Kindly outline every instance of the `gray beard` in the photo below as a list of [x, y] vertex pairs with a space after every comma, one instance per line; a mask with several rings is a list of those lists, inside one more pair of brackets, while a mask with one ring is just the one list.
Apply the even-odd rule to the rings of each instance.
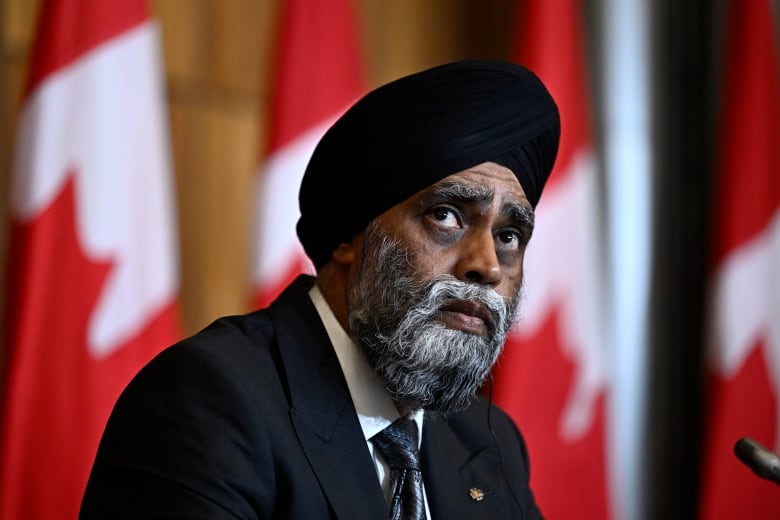
[[[464, 283], [451, 276], [440, 276], [426, 283], [414, 278], [413, 255], [378, 226], [373, 224], [366, 231], [361, 271], [349, 287], [349, 321], [352, 337], [365, 353], [370, 364], [397, 405], [411, 409], [424, 409], [430, 413], [445, 416], [465, 408], [476, 394], [501, 352], [520, 298], [519, 293], [507, 301], [491, 288], [474, 283]], [[465, 300], [478, 301], [487, 307], [492, 317], [486, 338], [448, 327], [436, 319], [437, 311], [451, 302]]]

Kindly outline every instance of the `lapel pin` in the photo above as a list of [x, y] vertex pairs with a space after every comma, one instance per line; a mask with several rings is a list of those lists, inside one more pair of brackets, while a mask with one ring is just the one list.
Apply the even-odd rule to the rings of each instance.
[[471, 499], [478, 502], [479, 501], [483, 500], [485, 496], [485, 494], [481, 489], [476, 487], [473, 487], [469, 489], [469, 495]]

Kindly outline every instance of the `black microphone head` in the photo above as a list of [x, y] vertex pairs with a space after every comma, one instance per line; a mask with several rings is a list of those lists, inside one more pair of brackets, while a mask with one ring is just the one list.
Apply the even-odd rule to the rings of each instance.
[[735, 455], [756, 474], [763, 478], [774, 482], [780, 485], [780, 457], [766, 448], [758, 442], [751, 438], [743, 437], [738, 440], [734, 447]]

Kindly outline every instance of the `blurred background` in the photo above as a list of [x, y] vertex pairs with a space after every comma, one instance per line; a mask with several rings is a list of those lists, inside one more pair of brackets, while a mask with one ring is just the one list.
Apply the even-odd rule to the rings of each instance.
[[[160, 22], [177, 190], [182, 261], [182, 298], [186, 331], [193, 332], [223, 313], [244, 311], [250, 298], [249, 238], [255, 179], [267, 132], [274, 46], [278, 30], [281, 0], [228, 0], [222, 3], [208, 0], [166, 0], [149, 2]], [[485, 2], [415, 1], [386, 2], [369, 0], [356, 3], [366, 84], [371, 86], [436, 63], [466, 56], [507, 57], [509, 51], [511, 1], [490, 0]], [[36, 0], [2, 0], [2, 91], [2, 146], [0, 153], [4, 172], [10, 171], [15, 118], [19, 107], [40, 2]], [[8, 175], [3, 175], [1, 204], [7, 204]]]
[[[276, 195], [282, 168], [307, 124], [326, 125], [354, 96], [402, 75], [459, 58], [511, 59], [537, 71], [559, 102], [563, 123], [562, 149], [537, 217], [539, 226], [528, 253], [526, 313], [496, 374], [494, 398], [516, 418], [528, 441], [536, 496], [550, 519], [780, 518], [780, 486], [752, 473], [732, 455], [738, 437], [755, 437], [771, 451], [780, 449], [780, 215], [778, 48], [779, 6], [777, 0], [571, 0], [362, 0], [348, 1], [220, 0], [151, 0], [138, 23], [159, 22], [162, 106], [162, 147], [169, 145], [171, 185], [172, 308], [180, 324], [118, 377], [89, 435], [96, 435], [117, 392], [143, 360], [170, 341], [195, 332], [221, 315], [246, 312], [270, 300], [284, 281], [305, 267], [283, 248], [269, 261], [274, 245], [259, 246], [277, 231], [290, 240], [288, 211], [296, 201]], [[15, 329], [29, 301], [22, 299], [29, 243], [8, 230], [27, 222], [14, 211], [12, 177], [24, 175], [28, 162], [19, 160], [25, 106], [46, 112], [35, 93], [79, 56], [59, 57], [60, 67], [32, 64], [36, 47], [65, 45], [60, 38], [41, 38], [38, 23], [42, 0], [0, 0], [0, 211], [13, 225], [0, 227], [0, 267], [9, 274], [2, 284], [4, 314], [2, 356], [4, 395], [0, 518], [47, 518], [37, 491], [48, 486], [26, 457], [44, 444], [61, 444], [57, 426], [32, 442], [29, 432], [40, 429], [24, 410], [65, 391], [37, 392], [47, 384], [68, 386], [68, 362], [42, 368], [18, 352], [30, 346]], [[80, 30], [93, 22], [76, 0], [63, 0], [50, 21], [66, 19]], [[310, 58], [344, 36], [350, 60], [320, 61]], [[351, 68], [341, 93], [326, 110], [313, 100], [338, 92], [344, 67]], [[68, 275], [45, 248], [50, 278]], [[89, 439], [85, 466], [74, 476], [76, 496], [92, 456]], [[62, 351], [55, 338], [34, 352]], [[107, 12], [124, 2], [90, 1]], [[43, 302], [68, 301], [43, 288]], [[284, 67], [309, 52], [310, 64]], [[130, 103], [134, 90], [128, 87], [117, 101]], [[305, 165], [305, 154], [291, 164]], [[288, 122], [284, 113], [299, 113]]]

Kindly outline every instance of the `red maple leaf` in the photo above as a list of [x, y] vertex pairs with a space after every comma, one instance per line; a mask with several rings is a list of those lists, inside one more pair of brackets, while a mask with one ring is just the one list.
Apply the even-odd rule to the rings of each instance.
[[171, 340], [176, 337], [170, 316], [172, 309], [167, 309], [147, 327], [106, 359], [95, 361], [87, 350], [87, 327], [96, 302], [113, 262], [88, 257], [82, 248], [76, 224], [74, 175], [69, 175], [61, 191], [50, 206], [29, 222], [12, 222], [9, 243], [7, 318], [5, 329], [8, 333], [7, 345], [10, 349], [7, 366], [0, 488], [7, 495], [0, 497], [0, 518], [76, 518], [81, 497], [105, 422], [119, 394], [140, 366], [165, 345], [149, 338]]
[[584, 436], [569, 443], [559, 436], [561, 417], [571, 395], [576, 365], [563, 354], [558, 333], [560, 329], [558, 312], [556, 308], [534, 335], [526, 338], [522, 342], [510, 339], [494, 372], [497, 380], [503, 380], [502, 384], [496, 386], [495, 401], [511, 415], [520, 428], [527, 443], [531, 462], [531, 485], [537, 502], [546, 518], [603, 520], [609, 518], [605, 468], [606, 462], [604, 444], [604, 393], [598, 397], [593, 423]]

